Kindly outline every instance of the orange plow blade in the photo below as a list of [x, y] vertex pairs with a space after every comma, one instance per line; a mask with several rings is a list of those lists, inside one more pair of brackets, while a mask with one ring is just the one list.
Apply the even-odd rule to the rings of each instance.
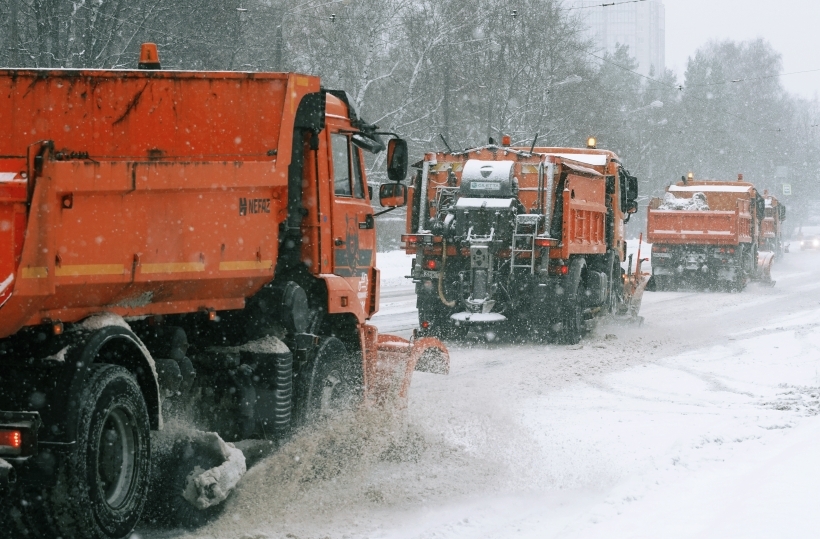
[[366, 348], [365, 385], [366, 401], [382, 404], [393, 401], [403, 406], [406, 402], [413, 371], [415, 370], [437, 374], [449, 374], [449, 354], [444, 344], [437, 339], [429, 337], [410, 340], [392, 335], [380, 335], [375, 327], [367, 325], [365, 329]]

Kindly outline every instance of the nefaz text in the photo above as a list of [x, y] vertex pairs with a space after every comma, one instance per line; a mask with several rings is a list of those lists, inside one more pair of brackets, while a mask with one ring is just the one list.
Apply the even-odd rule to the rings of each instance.
[[239, 212], [240, 216], [251, 214], [270, 213], [271, 199], [255, 199], [239, 198]]

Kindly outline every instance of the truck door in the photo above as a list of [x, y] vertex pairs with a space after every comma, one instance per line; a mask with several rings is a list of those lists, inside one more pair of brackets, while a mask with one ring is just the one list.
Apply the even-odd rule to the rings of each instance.
[[375, 266], [376, 237], [373, 210], [368, 199], [361, 150], [352, 144], [350, 135], [341, 133], [330, 134], [333, 166], [334, 200], [332, 223], [332, 233], [334, 245], [334, 274], [348, 279], [360, 302], [365, 313], [369, 313], [371, 268]]

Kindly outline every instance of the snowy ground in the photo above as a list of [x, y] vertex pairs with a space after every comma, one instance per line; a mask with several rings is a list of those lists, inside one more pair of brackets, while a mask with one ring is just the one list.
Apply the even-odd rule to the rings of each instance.
[[[740, 538], [813, 536], [820, 524], [816, 503], [820, 482], [820, 462], [813, 457], [820, 442], [820, 265], [819, 253], [799, 252], [788, 255], [774, 267], [775, 289], [751, 285], [743, 294], [685, 292], [645, 294], [642, 327], [601, 324], [578, 348], [539, 344], [451, 345], [451, 375], [415, 374], [406, 419], [385, 425], [366, 414], [334, 424], [332, 429], [298, 435], [283, 451], [249, 471], [218, 522], [195, 532], [141, 532], [143, 537], [285, 538], [312, 539], [374, 538], [397, 539], [701, 537]], [[412, 287], [401, 283], [401, 254], [378, 255], [386, 283], [382, 291], [382, 311], [375, 321], [383, 331], [409, 331], [414, 323]]]

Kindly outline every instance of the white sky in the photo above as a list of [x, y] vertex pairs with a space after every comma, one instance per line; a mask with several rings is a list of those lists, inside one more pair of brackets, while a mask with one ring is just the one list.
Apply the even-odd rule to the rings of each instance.
[[[688, 58], [702, 45], [713, 39], [730, 39], [738, 41], [764, 37], [783, 57], [785, 73], [815, 69], [820, 69], [820, 0], [663, 0], [666, 10], [666, 67], [675, 71], [682, 80]], [[785, 76], [782, 80], [786, 90], [808, 98], [820, 93], [820, 71], [814, 73]]]

